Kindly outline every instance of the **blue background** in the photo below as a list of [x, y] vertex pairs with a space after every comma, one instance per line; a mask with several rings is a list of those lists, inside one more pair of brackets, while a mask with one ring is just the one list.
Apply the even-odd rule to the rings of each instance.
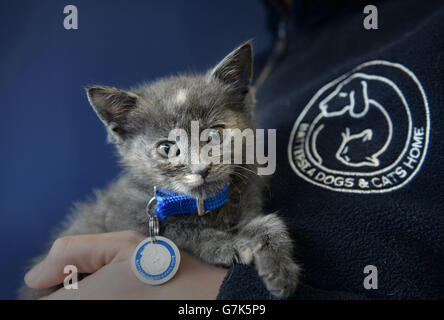
[[[127, 87], [173, 73], [187, 71], [204, 71], [241, 43], [254, 37], [256, 53], [268, 47], [270, 36], [266, 30], [265, 7], [257, 0], [228, 1], [182, 0], [158, 1], [28, 1], [7, 0], [0, 3], [0, 143], [1, 149], [0, 164], [0, 299], [14, 299], [29, 259], [41, 253], [49, 239], [50, 233], [66, 216], [74, 201], [81, 201], [91, 195], [93, 189], [106, 186], [119, 171], [113, 148], [105, 143], [105, 130], [89, 105], [82, 87], [84, 85], [99, 84]], [[63, 26], [63, 7], [70, 4], [76, 5], [79, 13], [79, 30], [65, 30]]]

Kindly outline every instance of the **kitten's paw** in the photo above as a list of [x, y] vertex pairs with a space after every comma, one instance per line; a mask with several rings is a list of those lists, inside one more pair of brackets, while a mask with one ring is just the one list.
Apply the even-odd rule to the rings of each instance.
[[245, 264], [252, 264], [255, 256], [258, 251], [262, 248], [262, 244], [256, 244], [254, 247], [251, 242], [245, 241], [238, 241], [235, 246], [238, 254], [238, 262]]
[[238, 262], [245, 264], [251, 264], [253, 261], [253, 250], [246, 242], [240, 241], [236, 243], [236, 250], [238, 254]]
[[290, 296], [295, 290], [299, 281], [300, 267], [289, 257], [285, 255], [281, 257], [276, 257], [276, 252], [268, 250], [260, 243], [254, 241], [240, 240], [235, 244], [238, 258], [238, 262], [246, 264], [254, 264], [268, 291], [273, 295], [280, 298], [284, 298]]
[[284, 263], [279, 263], [272, 266], [271, 265], [267, 267], [258, 265], [258, 273], [264, 282], [268, 291], [273, 295], [279, 298], [284, 298], [288, 297], [295, 291], [299, 281], [300, 268], [297, 264], [292, 261], [287, 261]]

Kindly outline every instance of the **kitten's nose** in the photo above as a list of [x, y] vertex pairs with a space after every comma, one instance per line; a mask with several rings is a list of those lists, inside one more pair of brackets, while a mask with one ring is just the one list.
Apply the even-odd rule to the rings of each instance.
[[200, 176], [204, 179], [208, 176], [211, 166], [211, 164], [200, 164], [196, 165], [193, 165], [191, 168], [192, 173], [202, 175]]

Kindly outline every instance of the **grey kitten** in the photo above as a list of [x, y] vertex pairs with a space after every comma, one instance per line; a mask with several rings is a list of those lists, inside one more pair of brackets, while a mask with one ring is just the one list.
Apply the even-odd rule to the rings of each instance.
[[[95, 200], [77, 205], [65, 228], [58, 236], [132, 230], [147, 234], [147, 218], [144, 207], [153, 195], [153, 186], [194, 197], [207, 197], [214, 194], [229, 182], [229, 199], [225, 205], [203, 216], [194, 213], [170, 216], [160, 224], [160, 234], [174, 241], [178, 247], [212, 264], [228, 267], [235, 263], [254, 264], [269, 291], [277, 297], [288, 297], [297, 287], [300, 268], [292, 259], [293, 244], [285, 225], [276, 214], [264, 214], [262, 208], [263, 179], [256, 174], [256, 165], [243, 165], [202, 163], [198, 165], [173, 163], [169, 158], [187, 150], [188, 146], [176, 145], [167, 139], [171, 130], [177, 128], [184, 128], [189, 135], [191, 121], [198, 120], [201, 128], [237, 128], [241, 130], [254, 127], [253, 119], [254, 91], [251, 85], [252, 73], [252, 45], [247, 42], [229, 54], [213, 69], [204, 75], [190, 76], [174, 76], [141, 86], [129, 91], [103, 86], [86, 87], [89, 100], [100, 119], [104, 122], [108, 133], [108, 140], [116, 146], [124, 168], [123, 174], [107, 190], [97, 192]], [[24, 298], [34, 298], [48, 294], [48, 290], [34, 290], [25, 287], [20, 294]]]

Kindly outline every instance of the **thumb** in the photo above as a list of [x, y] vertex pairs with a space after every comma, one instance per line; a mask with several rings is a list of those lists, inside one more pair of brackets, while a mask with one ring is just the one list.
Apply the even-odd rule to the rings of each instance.
[[62, 283], [66, 275], [63, 271], [67, 265], [72, 265], [76, 267], [79, 273], [92, 273], [106, 265], [127, 259], [131, 256], [132, 252], [139, 242], [145, 238], [143, 235], [133, 231], [123, 231], [121, 232], [116, 232], [86, 235], [80, 235], [63, 237], [56, 240], [52, 246], [49, 253], [46, 258], [30, 270], [25, 276], [25, 282], [27, 286], [37, 289], [47, 288]]

